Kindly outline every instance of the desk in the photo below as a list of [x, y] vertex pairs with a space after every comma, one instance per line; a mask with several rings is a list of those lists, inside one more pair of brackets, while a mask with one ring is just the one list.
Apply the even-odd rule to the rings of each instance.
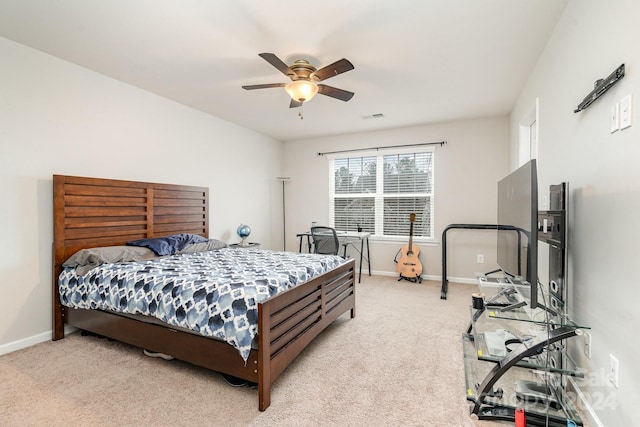
[[[343, 257], [346, 258], [347, 254], [347, 247], [351, 245], [360, 256], [359, 271], [358, 283], [361, 281], [362, 267], [363, 262], [366, 261], [368, 266], [368, 273], [371, 277], [370, 255], [369, 246], [369, 238], [372, 233], [366, 232], [349, 232], [337, 231], [336, 233], [344, 248]], [[311, 253], [313, 244], [312, 240], [311, 231], [296, 234], [299, 239], [299, 252], [303, 252], [303, 241], [306, 236], [307, 248], [307, 252]], [[360, 244], [358, 249], [357, 243], [359, 242]], [[366, 256], [364, 255], [366, 248]]]

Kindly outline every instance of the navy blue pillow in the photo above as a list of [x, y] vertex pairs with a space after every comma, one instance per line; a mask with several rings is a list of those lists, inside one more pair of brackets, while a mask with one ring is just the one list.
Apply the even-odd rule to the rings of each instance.
[[146, 238], [127, 242], [126, 244], [130, 246], [139, 246], [148, 248], [158, 255], [161, 256], [174, 254], [183, 249], [190, 244], [206, 242], [208, 239], [198, 235], [184, 233], [169, 236], [156, 238]]

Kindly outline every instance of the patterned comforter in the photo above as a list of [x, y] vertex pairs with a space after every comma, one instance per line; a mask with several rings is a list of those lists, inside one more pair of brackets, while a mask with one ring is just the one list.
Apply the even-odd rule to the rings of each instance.
[[62, 304], [71, 308], [94, 309], [151, 316], [171, 325], [186, 328], [205, 336], [220, 338], [235, 347], [246, 362], [250, 353], [252, 341], [257, 334], [257, 303], [330, 270], [345, 262], [340, 256], [225, 248], [206, 252], [168, 256], [145, 261], [101, 265], [81, 276], [77, 275], [75, 268], [65, 268], [59, 278], [59, 291]]

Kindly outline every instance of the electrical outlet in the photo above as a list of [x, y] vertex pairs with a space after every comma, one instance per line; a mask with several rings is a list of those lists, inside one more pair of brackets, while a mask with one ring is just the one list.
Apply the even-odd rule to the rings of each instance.
[[584, 344], [584, 352], [587, 357], [587, 358], [591, 359], [592, 345], [591, 338], [591, 334], [588, 332], [583, 332]]
[[484, 263], [484, 255], [482, 254], [477, 254], [477, 263], [481, 264]]
[[619, 362], [617, 358], [611, 354], [610, 355], [609, 380], [617, 389], [619, 386]]
[[632, 124], [632, 95], [630, 94], [623, 98], [620, 102], [619, 111], [619, 127], [621, 130], [631, 126]]

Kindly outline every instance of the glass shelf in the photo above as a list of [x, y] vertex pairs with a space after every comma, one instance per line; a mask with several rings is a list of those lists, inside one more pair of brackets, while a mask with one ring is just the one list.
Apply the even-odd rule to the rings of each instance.
[[[490, 310], [482, 312], [470, 307], [470, 311], [472, 320], [469, 331], [465, 336], [475, 347], [475, 357], [482, 361], [501, 363], [504, 358], [512, 352], [516, 352], [522, 349], [520, 346], [527, 348], [534, 342], [536, 338], [541, 339], [548, 338], [548, 334], [551, 329], [540, 323], [525, 321], [525, 322], [509, 317], [501, 317], [491, 316]], [[551, 343], [549, 349], [545, 348], [541, 351], [531, 356], [524, 358], [518, 362], [517, 366], [549, 372], [560, 373], [576, 377], [584, 377], [584, 373], [569, 356], [562, 342]], [[496, 352], [495, 348], [490, 351], [485, 334], [494, 334], [501, 333], [514, 340]], [[561, 357], [567, 362], [564, 367], [555, 366], [553, 361], [548, 356], [549, 352], [560, 353]], [[578, 336], [580, 330], [576, 328], [576, 333]]]
[[512, 320], [532, 323], [542, 327], [550, 326], [552, 328], [556, 326], [566, 326], [578, 329], [590, 329], [590, 327], [583, 325], [578, 325], [572, 320], [565, 316], [556, 315], [556, 316], [547, 313], [545, 309], [540, 308], [532, 309], [523, 309], [521, 308], [506, 310], [503, 307], [487, 305], [486, 309], [488, 317], [505, 320]]
[[[513, 414], [516, 408], [523, 408], [528, 417], [544, 420], [548, 417], [559, 422], [570, 418], [578, 425], [584, 424], [573, 404], [572, 397], [566, 393], [560, 385], [561, 377], [560, 372], [542, 371], [536, 363], [529, 366], [527, 361], [515, 366], [498, 379], [492, 388], [490, 395], [484, 397], [479, 415], [480, 420], [485, 416], [489, 418], [502, 414]], [[476, 343], [470, 338], [469, 334], [464, 334], [463, 339], [463, 346], [466, 394], [466, 399], [475, 405], [479, 398], [479, 386], [487, 376], [491, 374], [494, 363], [487, 363], [485, 359], [478, 358]], [[520, 400], [516, 393], [516, 383], [523, 380], [539, 383], [557, 384], [552, 395], [555, 403], [551, 405], [544, 402], [526, 401]]]
[[539, 292], [538, 301], [548, 302], [549, 310], [541, 307], [531, 308], [527, 303], [530, 299], [530, 288], [528, 283], [519, 281], [515, 279], [490, 277], [481, 275], [477, 279], [483, 298], [483, 302], [489, 317], [507, 320], [514, 320], [532, 323], [544, 328], [548, 325], [552, 328], [559, 326], [565, 326], [577, 329], [591, 329], [587, 326], [577, 324], [566, 315], [566, 308], [563, 303], [538, 287]]

